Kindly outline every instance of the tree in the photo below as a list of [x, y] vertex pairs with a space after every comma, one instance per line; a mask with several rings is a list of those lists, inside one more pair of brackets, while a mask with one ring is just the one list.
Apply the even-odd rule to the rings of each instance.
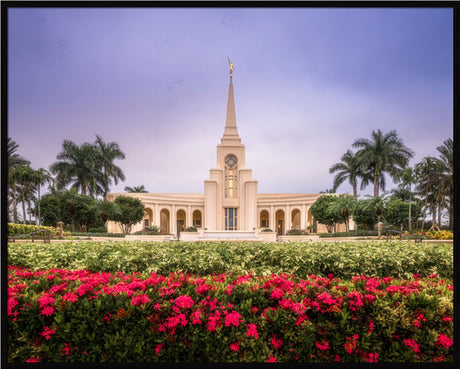
[[330, 175], [337, 172], [334, 178], [333, 185], [334, 192], [344, 181], [348, 180], [353, 189], [353, 195], [356, 199], [357, 195], [357, 187], [359, 178], [361, 178], [361, 190], [363, 190], [368, 184], [372, 176], [369, 172], [363, 172], [361, 166], [356, 157], [351, 150], [347, 150], [347, 152], [341, 157], [341, 162], [333, 165], [329, 170]]
[[40, 168], [34, 172], [33, 177], [33, 181], [35, 184], [37, 189], [38, 199], [38, 222], [40, 226], [40, 217], [41, 213], [40, 200], [40, 193], [41, 185], [42, 185], [46, 183], [50, 183], [50, 184], [54, 182], [54, 180], [48, 171], [47, 172], [44, 168]]
[[114, 164], [114, 160], [119, 159], [125, 159], [125, 154], [121, 150], [118, 143], [113, 142], [105, 143], [102, 138], [98, 135], [96, 135], [95, 145], [98, 151], [97, 163], [101, 168], [102, 175], [101, 186], [103, 189], [103, 199], [107, 201], [107, 195], [109, 192], [109, 187], [112, 178], [115, 184], [118, 184], [119, 179], [123, 181], [126, 180], [123, 171], [118, 166]]
[[85, 195], [89, 193], [93, 197], [104, 193], [104, 189], [98, 184], [103, 182], [103, 175], [97, 162], [99, 155], [94, 145], [86, 143], [79, 146], [69, 140], [63, 140], [62, 149], [57, 156], [58, 161], [54, 163], [50, 166], [50, 170], [53, 174], [57, 175], [56, 180], [58, 189], [62, 189], [69, 184], [72, 184], [71, 188], [81, 189], [81, 194]]
[[139, 222], [143, 219], [145, 211], [145, 207], [139, 199], [125, 196], [118, 196], [113, 202], [118, 205], [120, 212], [109, 215], [109, 219], [119, 223], [123, 233], [128, 234], [130, 233], [133, 225]]
[[[414, 170], [412, 167], [405, 167], [399, 174], [399, 178], [402, 182], [399, 188], [403, 188], [407, 186], [409, 187], [408, 191], [409, 195], [409, 216], [408, 214], [409, 220], [408, 222], [409, 226], [409, 231], [411, 231], [412, 215], [412, 185], [415, 184], [416, 178]], [[401, 199], [404, 200], [406, 199]]]
[[454, 193], [453, 168], [454, 168], [453, 159], [453, 140], [449, 138], [450, 139], [445, 140], [442, 145], [436, 148], [440, 155], [439, 159], [443, 164], [443, 171], [442, 176], [448, 187], [449, 209], [449, 228], [452, 229], [453, 225], [453, 215]]
[[18, 165], [26, 165], [30, 164], [30, 161], [22, 157], [16, 152], [19, 147], [19, 146], [14, 140], [9, 137], [7, 139], [7, 155], [8, 169], [10, 169]]
[[115, 215], [120, 215], [120, 209], [116, 203], [106, 200], [97, 200], [96, 203], [96, 208], [100, 217], [101, 220], [104, 225], [105, 228], [107, 220]]
[[331, 195], [322, 195], [314, 202], [310, 208], [310, 211], [315, 220], [320, 223], [326, 225], [329, 233], [331, 233], [335, 224], [344, 220], [340, 212], [332, 211], [329, 207], [330, 204], [336, 200], [336, 197]]
[[23, 214], [23, 223], [26, 224], [26, 204], [30, 204], [30, 201], [34, 194], [35, 190], [34, 175], [35, 171], [28, 165], [19, 165], [15, 167], [15, 178], [17, 182], [17, 186], [18, 194], [20, 198], [22, 204]]
[[374, 183], [374, 197], [379, 196], [379, 189], [385, 190], [385, 178], [384, 173], [388, 173], [391, 177], [396, 178], [401, 170], [408, 165], [409, 159], [413, 157], [413, 152], [403, 144], [402, 140], [397, 135], [396, 131], [393, 130], [386, 134], [379, 129], [377, 132], [373, 131], [370, 140], [362, 138], [355, 141], [352, 146], [359, 149], [356, 153], [356, 157], [361, 166], [362, 172], [372, 172]]
[[148, 193], [148, 191], [146, 190], [144, 185], [140, 185], [142, 186], [137, 186], [131, 187], [127, 186], [123, 189], [127, 192], [130, 193]]
[[353, 211], [356, 206], [357, 199], [353, 196], [347, 195], [340, 195], [333, 200], [335, 201], [330, 202], [328, 206], [328, 212], [332, 214], [337, 214], [337, 213], [341, 215], [345, 221], [346, 228], [346, 232], [349, 232], [349, 218]]
[[[399, 198], [391, 197], [386, 203], [383, 212], [383, 217], [387, 223], [396, 226], [400, 227], [401, 231], [406, 225], [409, 225], [411, 220], [409, 210], [411, 204], [405, 202]], [[412, 210], [412, 214], [417, 218], [422, 215], [422, 210], [420, 205], [414, 204]]]
[[371, 199], [364, 199], [362, 200], [358, 200], [356, 205], [352, 213], [353, 218], [356, 224], [365, 229], [373, 230], [377, 222], [376, 212], [376, 208], [374, 208], [374, 201]]

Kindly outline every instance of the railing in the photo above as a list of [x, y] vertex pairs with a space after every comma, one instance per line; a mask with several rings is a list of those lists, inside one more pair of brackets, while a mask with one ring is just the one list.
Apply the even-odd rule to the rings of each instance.
[[31, 235], [32, 237], [32, 242], [34, 242], [34, 235], [39, 233], [43, 233], [43, 239], [44, 243], [50, 243], [50, 231], [48, 230], [39, 230], [33, 232], [16, 236], [12, 236], [8, 235], [8, 239], [11, 240], [13, 241], [11, 242], [15, 242], [16, 239], [21, 239]]

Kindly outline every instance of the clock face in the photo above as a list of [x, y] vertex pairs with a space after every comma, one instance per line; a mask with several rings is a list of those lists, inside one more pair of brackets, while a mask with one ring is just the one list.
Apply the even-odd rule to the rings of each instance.
[[226, 163], [229, 167], [230, 168], [234, 168], [236, 166], [237, 162], [237, 160], [235, 156], [231, 155], [226, 158]]

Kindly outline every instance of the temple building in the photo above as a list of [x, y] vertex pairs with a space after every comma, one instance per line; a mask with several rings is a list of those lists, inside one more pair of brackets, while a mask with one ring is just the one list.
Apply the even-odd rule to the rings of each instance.
[[[279, 236], [285, 235], [290, 229], [306, 229], [315, 222], [310, 212], [310, 207], [322, 194], [302, 193], [298, 194], [258, 193], [258, 181], [252, 178], [252, 170], [246, 167], [245, 147], [241, 142], [237, 127], [232, 79], [233, 66], [230, 62], [230, 79], [225, 127], [221, 141], [217, 146], [217, 156], [216, 167], [210, 170], [208, 179], [204, 180], [204, 193], [110, 193], [107, 198], [112, 201], [120, 195], [140, 198], [146, 209], [144, 220], [133, 227], [133, 232], [141, 230], [146, 226], [159, 225], [161, 232], [171, 234], [178, 239], [198, 240], [221, 239], [252, 239], [274, 241]], [[115, 222], [108, 222], [108, 232], [122, 232]], [[315, 223], [316, 232], [326, 232], [326, 226]], [[196, 227], [199, 231], [192, 234], [183, 231], [190, 226]], [[268, 228], [273, 232], [265, 232]]]

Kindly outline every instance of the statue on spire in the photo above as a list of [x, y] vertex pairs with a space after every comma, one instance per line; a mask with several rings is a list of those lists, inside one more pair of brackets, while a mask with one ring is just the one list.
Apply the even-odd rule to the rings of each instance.
[[227, 57], [230, 68], [230, 78], [232, 78], [233, 68], [234, 70], [233, 64], [230, 60], [228, 56]]

